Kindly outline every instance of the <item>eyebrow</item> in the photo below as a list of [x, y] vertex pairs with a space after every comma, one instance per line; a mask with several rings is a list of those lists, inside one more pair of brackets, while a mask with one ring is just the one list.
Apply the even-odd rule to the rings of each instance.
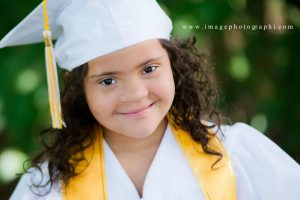
[[[92, 75], [88, 76], [91, 78], [105, 76], [107, 76], [116, 75], [120, 73], [117, 71], [106, 71], [108, 72], [103, 72], [99, 74]], [[137, 65], [137, 68], [144, 66], [154, 61], [156, 61], [162, 58], [163, 58], [163, 56], [159, 56], [161, 57], [150, 58]]]

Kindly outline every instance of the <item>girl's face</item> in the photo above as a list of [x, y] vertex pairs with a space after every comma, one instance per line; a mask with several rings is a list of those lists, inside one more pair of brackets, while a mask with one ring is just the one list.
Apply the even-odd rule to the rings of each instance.
[[84, 82], [87, 102], [91, 112], [97, 121], [105, 128], [107, 132], [112, 132], [134, 138], [143, 138], [148, 136], [153, 133], [165, 117], [171, 106], [175, 95], [175, 89], [173, 77], [169, 59], [167, 52], [161, 45], [158, 40], [149, 40], [97, 58], [88, 62], [88, 72]]

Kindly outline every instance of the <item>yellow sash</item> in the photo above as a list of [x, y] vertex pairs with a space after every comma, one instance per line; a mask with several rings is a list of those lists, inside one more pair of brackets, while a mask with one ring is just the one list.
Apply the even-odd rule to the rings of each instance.
[[93, 146], [91, 146], [84, 151], [84, 154], [87, 159], [89, 163], [84, 162], [76, 167], [76, 173], [81, 172], [79, 175], [71, 179], [68, 187], [63, 187], [63, 195], [62, 193], [63, 200], [108, 200], [107, 195], [106, 180], [104, 152], [103, 139], [103, 135], [101, 130], [99, 132]]
[[195, 142], [190, 135], [190, 134], [180, 129], [177, 129], [173, 126], [171, 126], [174, 135], [181, 149], [191, 168], [194, 175], [195, 176], [200, 187], [201, 188], [206, 200], [236, 200], [236, 182], [234, 173], [233, 168], [231, 164], [229, 156], [226, 151], [223, 145], [216, 136], [212, 137], [209, 142], [209, 147], [214, 150], [217, 150], [218, 152], [222, 152], [223, 158], [211, 169], [212, 163], [213, 165], [218, 158], [210, 154], [205, 153], [202, 148], [201, 144]]
[[[206, 200], [236, 200], [236, 185], [234, 173], [231, 164], [230, 159], [222, 144], [217, 137], [210, 138], [209, 147], [222, 152], [223, 156], [222, 160], [220, 161], [211, 169], [212, 164], [217, 160], [217, 156], [204, 153], [201, 145], [193, 141], [190, 134], [180, 129], [177, 129], [170, 123], [174, 135], [184, 155], [188, 162], [197, 181], [205, 196]], [[67, 188], [63, 187], [63, 200], [80, 200], [84, 199], [91, 200], [108, 200], [106, 184], [106, 178], [104, 156], [103, 135], [101, 130], [93, 147], [89, 147], [84, 153], [89, 160], [89, 164], [85, 170], [78, 176], [71, 179]], [[76, 168], [77, 173], [78, 172], [86, 167], [86, 165], [81, 165]]]

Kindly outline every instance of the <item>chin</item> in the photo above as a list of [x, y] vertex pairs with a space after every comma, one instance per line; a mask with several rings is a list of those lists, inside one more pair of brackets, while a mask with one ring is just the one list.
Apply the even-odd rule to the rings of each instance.
[[[145, 138], [153, 134], [154, 132], [157, 128], [159, 124], [152, 125], [148, 124], [147, 126], [143, 126], [139, 127], [136, 126], [132, 128], [128, 129], [127, 128], [128, 132], [128, 134], [123, 134], [125, 135], [132, 138], [141, 139]], [[135, 131], [132, 131], [133, 130]]]

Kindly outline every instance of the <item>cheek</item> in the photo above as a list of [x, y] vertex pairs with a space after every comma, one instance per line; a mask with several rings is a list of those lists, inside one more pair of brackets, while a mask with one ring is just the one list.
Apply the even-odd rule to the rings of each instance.
[[164, 91], [166, 95], [167, 94], [166, 98], [168, 98], [169, 103], [172, 104], [173, 102], [173, 101], [175, 94], [175, 85], [174, 80], [172, 74], [173, 73], [171, 73], [168, 78], [169, 79], [165, 81], [166, 83], [165, 82], [166, 86], [166, 91]]
[[165, 70], [158, 79], [158, 81], [156, 81], [155, 85], [152, 89], [152, 91], [161, 97], [165, 102], [169, 104], [173, 102], [174, 97], [175, 93], [175, 88], [174, 81], [171, 69], [167, 69], [169, 70]]
[[113, 98], [110, 98], [110, 96], [96, 90], [87, 90], [86, 94], [87, 102], [88, 105], [90, 110], [93, 115], [98, 121], [104, 119], [113, 112], [114, 104]]

